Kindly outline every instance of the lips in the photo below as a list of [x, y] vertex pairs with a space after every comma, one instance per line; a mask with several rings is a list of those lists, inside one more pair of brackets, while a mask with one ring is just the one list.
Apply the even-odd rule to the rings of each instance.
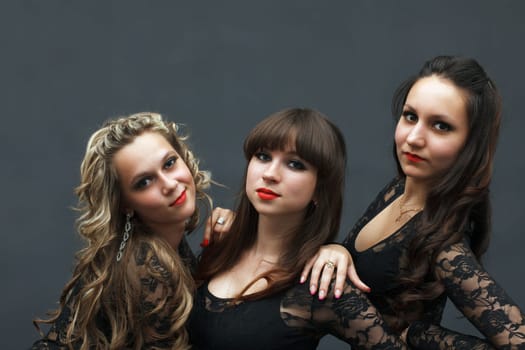
[[260, 188], [256, 190], [256, 191], [260, 199], [265, 200], [272, 200], [277, 198], [281, 196], [272, 191], [266, 188]]
[[186, 190], [184, 190], [180, 195], [170, 206], [176, 206], [181, 204], [185, 202], [186, 198]]
[[416, 162], [415, 163], [423, 161], [424, 159], [415, 154], [409, 153], [410, 152], [406, 152], [404, 153], [407, 159], [412, 162]]

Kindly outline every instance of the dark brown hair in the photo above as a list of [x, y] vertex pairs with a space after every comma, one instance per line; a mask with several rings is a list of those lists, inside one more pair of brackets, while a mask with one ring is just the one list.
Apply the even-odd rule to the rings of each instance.
[[[346, 150], [343, 136], [339, 129], [320, 113], [311, 109], [292, 108], [280, 111], [271, 115], [262, 121], [249, 133], [244, 143], [244, 153], [247, 163], [259, 149], [276, 150], [283, 150], [290, 145], [295, 146], [295, 152], [302, 158], [317, 168], [317, 180], [315, 192], [316, 204], [310, 204], [303, 222], [294, 231], [284, 253], [280, 258], [276, 268], [263, 276], [268, 282], [268, 288], [261, 292], [245, 297], [239, 296], [239, 299], [252, 299], [265, 297], [289, 287], [298, 280], [298, 276], [308, 259], [314, 255], [322, 244], [335, 239], [339, 229], [342, 206], [346, 159]], [[202, 255], [196, 279], [201, 282], [208, 280], [218, 273], [227, 270], [236, 264], [243, 252], [250, 248], [256, 241], [258, 214], [245, 193], [246, 174], [240, 193], [235, 220], [228, 235], [223, 239], [207, 248]]]
[[[448, 80], [467, 94], [466, 105], [469, 127], [466, 143], [453, 165], [432, 187], [426, 200], [424, 210], [417, 224], [418, 233], [411, 241], [408, 254], [408, 271], [400, 276], [400, 281], [405, 290], [394, 302], [394, 306], [406, 321], [418, 316], [422, 300], [430, 300], [442, 293], [443, 289], [439, 282], [424, 281], [429, 271], [434, 274], [434, 264], [439, 253], [449, 245], [460, 242], [466, 236], [475, 255], [479, 260], [488, 247], [491, 230], [491, 213], [489, 191], [494, 158], [501, 118], [501, 98], [494, 83], [475, 59], [453, 56], [438, 56], [426, 62], [418, 74], [402, 83], [395, 93], [392, 102], [392, 113], [397, 120], [400, 116], [408, 94], [413, 85], [421, 78], [435, 76]], [[400, 177], [405, 177], [395, 154], [395, 144], [394, 153]]]

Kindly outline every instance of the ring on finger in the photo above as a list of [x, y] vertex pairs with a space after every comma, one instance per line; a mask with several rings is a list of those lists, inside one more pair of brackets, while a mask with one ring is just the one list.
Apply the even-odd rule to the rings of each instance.
[[325, 267], [329, 269], [333, 269], [335, 265], [335, 263], [329, 260], [325, 263]]
[[219, 217], [216, 222], [216, 223], [220, 225], [224, 225], [225, 222], [225, 218], [223, 217]]

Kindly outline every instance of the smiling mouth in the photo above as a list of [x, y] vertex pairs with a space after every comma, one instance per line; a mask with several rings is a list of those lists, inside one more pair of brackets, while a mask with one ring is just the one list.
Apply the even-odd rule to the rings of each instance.
[[280, 197], [279, 195], [268, 189], [262, 188], [258, 189], [256, 191], [260, 199], [265, 200], [272, 200], [277, 198]]
[[170, 206], [176, 206], [181, 204], [185, 202], [186, 198], [186, 190], [184, 190], [181, 194]]

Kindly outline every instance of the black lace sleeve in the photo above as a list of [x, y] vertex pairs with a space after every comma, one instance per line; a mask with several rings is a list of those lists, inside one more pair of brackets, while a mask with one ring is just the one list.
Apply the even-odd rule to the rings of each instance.
[[186, 237], [184, 236], [181, 241], [178, 248], [178, 251], [181, 258], [184, 262], [189, 268], [192, 273], [196, 269], [198, 261], [190, 246], [187, 241]]
[[410, 325], [407, 337], [411, 349], [441, 349], [474, 350], [487, 350], [496, 349], [487, 341], [477, 337], [456, 332], [441, 326], [422, 321], [417, 321]]
[[[447, 295], [455, 305], [487, 339], [490, 344], [498, 349], [525, 349], [525, 316], [519, 308], [506, 293], [489, 275], [479, 263], [470, 249], [467, 242], [462, 242], [451, 246], [439, 254], [436, 269], [437, 276], [442, 281]], [[417, 341], [421, 348], [448, 348], [447, 345], [458, 343], [465, 344], [472, 341], [470, 348], [479, 349], [485, 349], [477, 338], [461, 335], [434, 325], [427, 325], [427, 331], [421, 332]]]
[[343, 294], [338, 300], [331, 295], [323, 301], [311, 296], [305, 288], [294, 288], [287, 294], [283, 303], [282, 312], [283, 318], [289, 326], [309, 329], [320, 334], [331, 334], [348, 343], [355, 349], [407, 349], [407, 347], [395, 333], [391, 332], [379, 313], [363, 293], [356, 288], [347, 279], [347, 285]]

